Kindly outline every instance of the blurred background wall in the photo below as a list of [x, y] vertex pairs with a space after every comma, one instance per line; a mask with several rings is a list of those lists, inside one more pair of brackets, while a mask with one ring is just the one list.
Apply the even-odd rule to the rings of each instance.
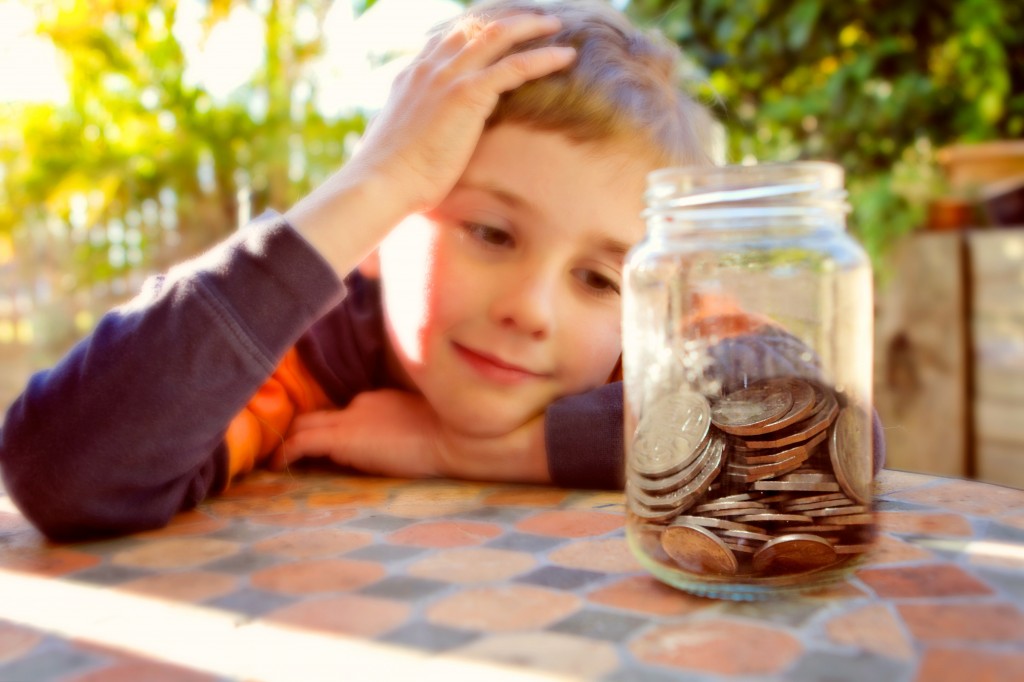
[[[382, 104], [390, 79], [419, 48], [425, 30], [461, 10], [458, 0], [0, 0], [0, 407], [7, 407], [33, 370], [51, 365], [106, 309], [135, 293], [144, 278], [206, 247], [266, 208], [283, 210], [344, 162], [373, 111]], [[1024, 430], [1016, 428], [1024, 398], [1024, 244], [1016, 230], [1024, 164], [1024, 5], [1017, 0], [847, 0], [615, 0], [614, 5], [680, 44], [687, 55], [684, 86], [712, 107], [722, 123], [725, 158], [734, 163], [812, 159], [835, 160], [847, 170], [851, 227], [875, 261], [878, 284], [877, 400], [889, 433], [891, 466], [1023, 484]]]

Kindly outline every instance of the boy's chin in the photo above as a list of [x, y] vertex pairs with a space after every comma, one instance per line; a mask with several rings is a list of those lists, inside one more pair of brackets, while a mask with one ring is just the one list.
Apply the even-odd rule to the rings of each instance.
[[536, 415], [532, 414], [496, 414], [492, 413], [484, 415], [475, 410], [462, 411], [458, 410], [438, 410], [439, 416], [448, 428], [462, 435], [478, 438], [494, 438], [508, 435], [522, 427]]

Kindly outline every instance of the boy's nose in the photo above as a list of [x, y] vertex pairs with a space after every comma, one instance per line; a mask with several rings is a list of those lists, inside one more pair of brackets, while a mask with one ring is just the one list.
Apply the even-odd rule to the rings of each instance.
[[550, 334], [554, 323], [555, 288], [553, 278], [542, 274], [534, 273], [527, 276], [510, 279], [496, 291], [491, 303], [491, 316], [494, 321], [504, 328], [539, 339], [547, 338]]

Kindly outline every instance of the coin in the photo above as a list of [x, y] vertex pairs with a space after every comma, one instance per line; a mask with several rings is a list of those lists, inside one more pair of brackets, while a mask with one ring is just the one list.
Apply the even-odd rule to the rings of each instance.
[[764, 424], [758, 433], [763, 434], [778, 431], [811, 415], [816, 406], [815, 398], [816, 396], [814, 388], [806, 382], [798, 378], [790, 377], [779, 381], [791, 397], [791, 408], [777, 420]]
[[630, 466], [639, 474], [655, 478], [671, 475], [683, 469], [701, 453], [700, 445], [704, 442], [710, 427], [710, 404], [700, 393], [686, 392], [670, 395], [658, 400], [645, 412], [637, 428], [630, 452]]
[[781, 418], [789, 412], [793, 404], [793, 395], [784, 381], [776, 380], [766, 380], [749, 387], [727, 394], [714, 403], [711, 409], [711, 418], [714, 425], [725, 432], [739, 435], [761, 433], [763, 425]]
[[804, 512], [807, 516], [816, 517], [826, 517], [846, 515], [869, 512], [871, 508], [867, 505], [857, 505], [855, 506], [850, 506], [832, 507], [814, 510], [807, 510]]
[[770, 452], [763, 450], [751, 450], [740, 447], [732, 447], [731, 452], [731, 457], [732, 461], [747, 465], [753, 465], [770, 464], [789, 459], [797, 455], [806, 449], [804, 444], [800, 444], [793, 447]]
[[694, 573], [710, 573], [720, 575], [733, 575], [738, 569], [738, 563], [734, 553], [722, 540], [706, 528], [682, 525], [684, 526], [672, 526], [664, 530], [661, 537], [662, 548], [679, 566]]
[[762, 495], [757, 498], [761, 503], [767, 505], [780, 504], [795, 498], [792, 493], [783, 492], [781, 493], [776, 493], [769, 495]]
[[818, 569], [836, 562], [836, 552], [828, 541], [814, 535], [806, 534], [789, 534], [780, 536], [768, 542], [753, 555], [752, 562], [754, 569], [758, 571], [769, 571], [783, 573], [796, 573]]
[[785, 481], [775, 480], [761, 480], [753, 483], [752, 486], [755, 490], [766, 491], [797, 491], [820, 492], [838, 491], [840, 488], [839, 484], [835, 482], [826, 482], [822, 483], [814, 482]]
[[750, 499], [750, 495], [743, 495], [749, 499], [742, 500], [726, 500], [722, 498], [709, 503], [699, 505], [693, 508], [694, 513], [705, 513], [726, 510], [743, 509], [752, 507], [756, 508], [765, 507], [764, 503], [760, 501]]
[[720, 471], [723, 460], [724, 446], [724, 441], [719, 435], [710, 440], [705, 457], [706, 464], [698, 475], [683, 487], [663, 495], [652, 494], [633, 485], [631, 481], [627, 479], [627, 485], [632, 491], [629, 495], [630, 501], [651, 509], [674, 509], [678, 512], [688, 508], [707, 491], [708, 486]]
[[829, 454], [835, 475], [843, 490], [850, 497], [863, 505], [871, 502], [873, 480], [872, 459], [868, 450], [870, 443], [870, 434], [866, 433], [868, 422], [867, 416], [860, 410], [852, 407], [846, 407], [840, 413], [835, 422], [829, 444]]
[[825, 500], [821, 501], [805, 503], [794, 503], [781, 505], [782, 508], [788, 511], [806, 511], [829, 508], [836, 508], [854, 506], [854, 502], [843, 495], [842, 499]]
[[833, 524], [850, 525], [864, 525], [874, 523], [874, 515], [871, 513], [862, 513], [860, 514], [853, 514], [845, 516], [833, 516], [828, 518], [829, 523]]
[[724, 530], [715, 531], [717, 535], [724, 537], [747, 540], [753, 541], [766, 542], [772, 539], [773, 536], [763, 533], [751, 531], [726, 529]]
[[[725, 518], [754, 513], [761, 510], [765, 510], [770, 509], [765, 505], [756, 505], [747, 507], [700, 512], [705, 516], [712, 518]], [[695, 511], [694, 513], [699, 513]]]
[[836, 478], [832, 474], [824, 472], [816, 472], [810, 473], [806, 472], [802, 472], [798, 470], [781, 477], [781, 480], [789, 481], [808, 482], [836, 482]]
[[656, 478], [641, 475], [634, 471], [632, 467], [627, 469], [627, 476], [636, 487], [655, 494], [666, 494], [678, 489], [691, 481], [695, 476], [701, 472], [706, 465], [708, 452], [707, 447], [709, 440], [707, 439], [702, 445], [703, 450], [693, 462], [676, 473], [667, 476]]
[[838, 412], [838, 404], [832, 393], [826, 393], [824, 407], [804, 420], [775, 433], [771, 433], [763, 438], [744, 438], [745, 447], [752, 449], [776, 448], [807, 441], [827, 428], [834, 420]]
[[640, 518], [652, 523], [663, 522], [669, 522], [680, 513], [681, 509], [672, 507], [660, 509], [652, 508], [637, 500], [634, 494], [631, 490], [631, 483], [627, 481], [625, 487], [628, 508], [631, 513]]
[[[818, 495], [812, 495], [792, 497], [787, 501], [782, 504], [805, 504], [823, 502], [827, 502], [850, 501], [844, 493], [838, 492]], [[763, 498], [761, 501], [765, 501]]]
[[791, 522], [808, 523], [813, 521], [812, 517], [798, 514], [786, 514], [769, 512], [767, 513], [759, 513], [735, 517], [737, 522], [762, 523]]
[[720, 529], [723, 530], [742, 530], [752, 532], [761, 532], [761, 528], [753, 525], [724, 519], [692, 516], [679, 516], [673, 521], [673, 525], [689, 525]]
[[751, 466], [736, 464], [730, 464], [729, 473], [744, 482], [748, 483], [777, 476], [791, 471], [803, 464], [807, 456], [805, 451], [802, 455], [775, 463]]
[[849, 530], [847, 526], [828, 524], [812, 524], [814, 525], [796, 526], [788, 527], [787, 532], [795, 533], [814, 532], [818, 533], [829, 532], [836, 532]]
[[743, 543], [738, 541], [731, 541], [723, 538], [723, 542], [728, 548], [734, 552], [738, 552], [746, 554], [752, 554], [756, 552], [758, 548], [757, 546]]

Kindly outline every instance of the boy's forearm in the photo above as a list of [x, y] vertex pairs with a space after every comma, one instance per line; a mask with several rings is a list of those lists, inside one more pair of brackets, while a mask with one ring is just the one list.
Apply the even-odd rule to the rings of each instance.
[[409, 214], [410, 208], [402, 204], [394, 190], [383, 177], [366, 171], [356, 162], [342, 168], [312, 193], [301, 200], [285, 214], [285, 218], [321, 255], [332, 267], [339, 278], [344, 278], [373, 250], [394, 226]]

